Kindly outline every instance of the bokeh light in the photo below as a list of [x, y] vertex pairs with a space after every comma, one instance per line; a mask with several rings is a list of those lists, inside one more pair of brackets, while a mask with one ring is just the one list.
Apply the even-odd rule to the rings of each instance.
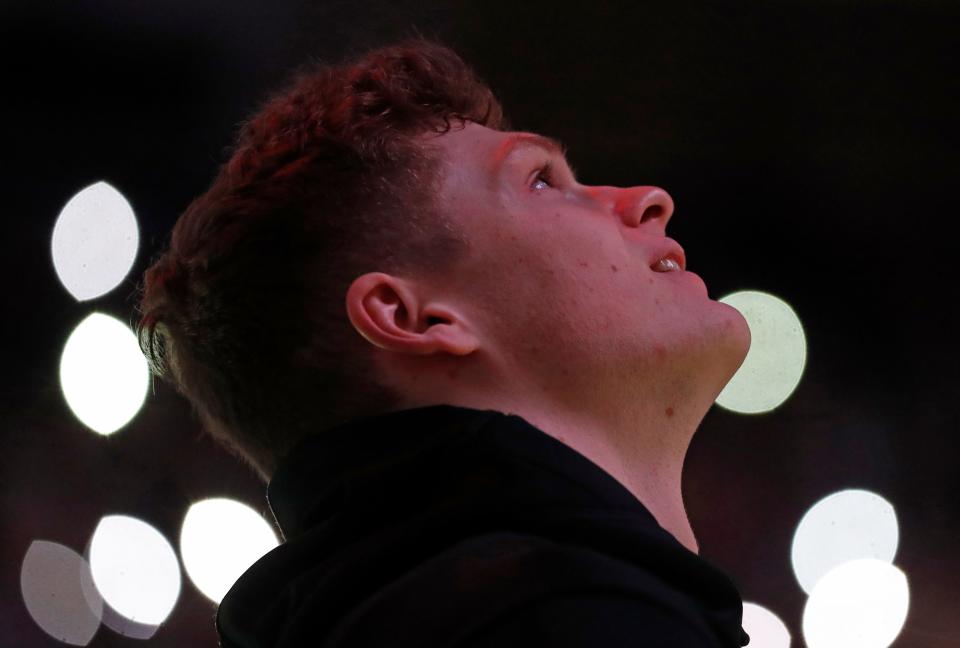
[[802, 625], [804, 638], [808, 648], [886, 648], [896, 639], [904, 625], [909, 607], [909, 588], [905, 574], [898, 568], [884, 561], [868, 558], [847, 562], [831, 570], [819, 580], [811, 593], [804, 609]]
[[131, 420], [144, 404], [149, 384], [149, 368], [132, 329], [111, 316], [95, 312], [84, 319], [68, 337], [61, 357], [60, 368], [61, 389], [72, 412], [85, 426], [102, 435], [112, 434]]
[[218, 604], [237, 579], [256, 561], [280, 543], [269, 523], [255, 510], [243, 503], [227, 498], [210, 498], [194, 503], [187, 512], [181, 528], [180, 548], [186, 572], [199, 591]]
[[787, 627], [779, 617], [767, 608], [758, 604], [744, 601], [743, 606], [743, 619], [742, 623], [744, 630], [750, 637], [749, 648], [791, 648], [791, 636]]
[[53, 638], [71, 645], [84, 646], [90, 643], [99, 628], [103, 612], [103, 602], [93, 584], [89, 566], [85, 558], [70, 548], [58, 543], [44, 540], [35, 540], [30, 545], [22, 562], [20, 576], [21, 593], [28, 613], [41, 629]]
[[748, 322], [751, 334], [750, 348], [741, 366], [720, 393], [715, 402], [726, 409], [743, 414], [754, 414], [768, 412], [778, 407], [788, 399], [800, 382], [806, 362], [807, 351], [805, 334], [799, 318], [794, 310], [783, 300], [766, 292], [745, 290], [727, 295], [716, 300], [736, 308]]
[[51, 239], [51, 251], [55, 272], [67, 291], [79, 301], [94, 299], [112, 290], [127, 276], [135, 260], [139, 244], [138, 224], [132, 208], [122, 193], [104, 180], [83, 188], [68, 201], [61, 211], [55, 223]]
[[164, 621], [175, 606], [181, 587], [181, 576], [178, 560], [171, 545], [157, 529], [143, 521], [126, 515], [108, 515], [101, 519], [92, 536], [89, 547], [89, 560], [94, 583], [108, 605], [126, 618], [141, 624], [158, 625]]
[[792, 541], [791, 562], [797, 580], [804, 592], [811, 593], [819, 579], [835, 567], [850, 560], [870, 558], [892, 563], [895, 556], [899, 540], [899, 528], [894, 506], [878, 494], [863, 489], [847, 489], [826, 496], [810, 507], [798, 524]]

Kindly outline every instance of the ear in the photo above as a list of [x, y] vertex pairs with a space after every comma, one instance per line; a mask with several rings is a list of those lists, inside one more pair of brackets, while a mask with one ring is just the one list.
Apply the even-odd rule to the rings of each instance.
[[462, 315], [455, 309], [435, 303], [425, 302], [417, 291], [405, 281], [384, 273], [375, 272], [362, 275], [353, 281], [346, 294], [346, 307], [349, 319], [358, 332], [375, 346], [392, 351], [416, 355], [426, 355], [442, 352], [454, 355], [466, 355], [479, 348], [479, 342]]

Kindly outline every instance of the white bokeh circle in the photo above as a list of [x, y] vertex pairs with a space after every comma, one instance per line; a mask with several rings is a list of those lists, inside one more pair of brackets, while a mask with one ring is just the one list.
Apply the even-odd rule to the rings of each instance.
[[743, 611], [742, 626], [750, 638], [749, 646], [759, 648], [790, 648], [791, 642], [791, 635], [785, 623], [775, 614], [767, 608], [759, 604], [743, 601]]
[[797, 524], [791, 547], [791, 563], [797, 582], [808, 595], [822, 576], [840, 564], [856, 559], [871, 558], [893, 563], [899, 540], [899, 527], [894, 507], [883, 497], [873, 492], [861, 489], [847, 489], [827, 495], [811, 506]]
[[799, 384], [805, 367], [807, 354], [806, 338], [798, 315], [785, 301], [767, 292], [744, 290], [727, 295], [717, 300], [737, 309], [748, 323], [751, 335], [750, 348], [740, 367], [718, 396], [715, 402], [723, 408], [742, 414], [755, 414], [768, 412], [778, 407], [787, 400]]
[[79, 301], [91, 300], [113, 290], [129, 273], [135, 260], [139, 245], [139, 231], [135, 214], [127, 199], [114, 187], [103, 180], [81, 189], [65, 204], [56, 220], [51, 238], [51, 253], [55, 272], [67, 291]]
[[59, 543], [43, 540], [34, 540], [29, 547], [21, 565], [21, 593], [28, 613], [41, 629], [52, 637], [64, 643], [80, 646], [87, 646], [96, 634], [103, 616], [103, 601], [95, 589], [87, 560], [77, 552]]
[[131, 620], [142, 624], [159, 625], [166, 619], [176, 604], [181, 588], [181, 574], [178, 560], [172, 546], [155, 527], [139, 519], [124, 515], [109, 515], [102, 517], [92, 536], [89, 546], [89, 561], [94, 583], [103, 599], [118, 613]]
[[211, 600], [218, 604], [237, 579], [256, 561], [279, 544], [278, 538], [267, 521], [250, 506], [228, 498], [209, 498], [195, 503], [189, 508], [181, 527], [180, 548], [185, 570], [197, 589]]
[[65, 344], [60, 363], [59, 377], [64, 398], [74, 415], [91, 430], [103, 435], [111, 434], [128, 423], [141, 408], [146, 398], [150, 375], [148, 366], [134, 333], [127, 325], [108, 315], [96, 312], [88, 316], [72, 331]]
[[803, 634], [808, 648], [886, 648], [892, 644], [903, 628], [909, 608], [909, 586], [905, 575], [899, 568], [884, 561], [867, 558], [847, 562], [834, 568], [818, 581], [805, 605], [802, 622]]

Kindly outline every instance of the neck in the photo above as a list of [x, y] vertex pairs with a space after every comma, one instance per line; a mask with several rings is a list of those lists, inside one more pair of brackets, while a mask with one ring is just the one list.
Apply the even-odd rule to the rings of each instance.
[[[681, 491], [682, 468], [688, 447], [698, 426], [732, 373], [705, 372], [702, 366], [714, 366], [709, 362], [690, 370], [662, 374], [659, 381], [625, 389], [596, 389], [591, 392], [578, 385], [559, 395], [546, 395], [543, 390], [530, 389], [537, 382], [520, 379], [508, 384], [501, 378], [520, 372], [477, 370], [468, 375], [423, 371], [421, 357], [414, 366], [400, 367], [402, 382], [410, 393], [406, 407], [445, 403], [480, 409], [492, 409], [522, 417], [529, 423], [572, 448], [607, 472], [630, 492], [647, 508], [662, 527], [693, 553], [699, 553], [699, 548], [686, 512]], [[438, 384], [422, 377], [432, 374], [451, 378]], [[600, 382], [605, 385], [630, 385], [629, 380]]]
[[[569, 446], [603, 469], [627, 489], [647, 508], [662, 527], [694, 554], [700, 551], [684, 506], [681, 489], [682, 469], [687, 449], [703, 414], [669, 408], [659, 409], [659, 417], [648, 411], [644, 417], [627, 419], [619, 426], [613, 421], [584, 416], [579, 413], [537, 408], [526, 405], [501, 410], [520, 416], [539, 429]], [[638, 425], [635, 421], [647, 421], [647, 425]]]

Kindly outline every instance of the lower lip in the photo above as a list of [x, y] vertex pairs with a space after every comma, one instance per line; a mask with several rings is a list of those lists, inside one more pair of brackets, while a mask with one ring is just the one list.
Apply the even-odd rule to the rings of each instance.
[[704, 282], [701, 277], [695, 273], [690, 271], [684, 270], [673, 270], [675, 271], [659, 272], [656, 274], [668, 275], [672, 275], [683, 276], [687, 278], [692, 278], [698, 283], [706, 290], [706, 286]]
[[673, 275], [696, 274], [688, 270], [680, 269], [681, 270], [659, 271], [653, 271], [658, 274], [669, 275]]

